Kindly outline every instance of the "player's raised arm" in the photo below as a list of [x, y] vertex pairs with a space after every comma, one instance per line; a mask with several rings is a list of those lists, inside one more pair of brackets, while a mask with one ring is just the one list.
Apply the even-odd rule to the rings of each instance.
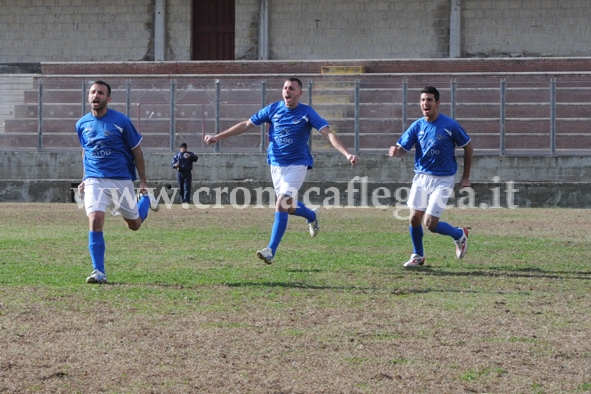
[[237, 135], [242, 134], [256, 126], [249, 119], [239, 123], [216, 135], [206, 135], [204, 138], [204, 142], [210, 145], [227, 138]]
[[357, 156], [349, 153], [347, 149], [338, 137], [328, 127], [324, 127], [319, 131], [323, 136], [323, 137], [329, 141], [333, 147], [343, 154], [352, 165], [357, 165]]

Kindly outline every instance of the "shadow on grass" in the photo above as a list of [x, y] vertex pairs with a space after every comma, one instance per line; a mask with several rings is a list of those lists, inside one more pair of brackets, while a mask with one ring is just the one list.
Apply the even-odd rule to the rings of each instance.
[[437, 269], [430, 266], [406, 268], [404, 272], [411, 273], [419, 273], [436, 276], [449, 276], [468, 277], [472, 276], [493, 277], [522, 278], [565, 279], [591, 280], [591, 271], [548, 271], [538, 268], [519, 268], [515, 269], [511, 268], [489, 268], [488, 271], [483, 270], [465, 271], [453, 271]]
[[[341, 286], [322, 286], [310, 285], [300, 282], [238, 282], [224, 284], [229, 287], [250, 287], [254, 288], [259, 287], [282, 288], [291, 289], [295, 288], [317, 290], [355, 291], [361, 293], [367, 293], [386, 290], [388, 288], [382, 287]], [[484, 293], [491, 294], [507, 294], [502, 291], [488, 292], [484, 292], [480, 290], [452, 289], [439, 289], [428, 287], [426, 288], [395, 288], [388, 292], [396, 296], [404, 296], [420, 294], [437, 293], [480, 294]]]
[[324, 271], [326, 270], [316, 269], [287, 269], [284, 271], [292, 273], [319, 273]]

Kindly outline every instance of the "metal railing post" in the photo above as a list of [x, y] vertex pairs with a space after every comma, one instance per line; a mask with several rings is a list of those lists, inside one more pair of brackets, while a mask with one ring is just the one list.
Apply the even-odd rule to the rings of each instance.
[[450, 99], [451, 107], [450, 114], [452, 119], [455, 119], [456, 99], [456, 83], [455, 79], [452, 79], [451, 84], [451, 95]]
[[[218, 78], [215, 82], [215, 133], [216, 135], [220, 133], [220, 81]], [[214, 148], [214, 152], [218, 154], [220, 150], [219, 145], [219, 141], [215, 143]]]
[[175, 104], [176, 83], [174, 79], [172, 79], [170, 89], [170, 113], [171, 111], [170, 118], [170, 150], [173, 151], [175, 150], [174, 141], [176, 127]]
[[84, 116], [86, 113], [86, 104], [87, 100], [86, 91], [86, 81], [83, 80], [82, 85], [81, 104], [81, 116]]
[[500, 88], [500, 144], [499, 150], [501, 156], [505, 154], [505, 115], [506, 87], [506, 83], [505, 79], [501, 79]]
[[37, 148], [37, 152], [41, 152], [43, 148], [43, 112], [42, 114], [43, 108], [43, 82], [40, 81], [38, 89], [38, 129]]
[[407, 107], [408, 83], [406, 78], [403, 79], [402, 88], [402, 92], [403, 96], [402, 101], [402, 132], [403, 134], [406, 129], [407, 119]]
[[354, 141], [354, 154], [357, 155], [359, 154], [359, 148], [360, 119], [359, 121], [360, 116], [359, 111], [360, 113], [360, 83], [359, 79], [356, 79], [355, 84], [355, 110]]
[[[308, 84], [308, 106], [312, 107], [313, 95], [313, 81], [309, 79]], [[309, 137], [308, 146], [311, 153], [313, 150], [313, 145], [312, 132]]]
[[550, 150], [551, 156], [555, 156], [556, 152], [556, 78], [551, 78], [550, 102], [551, 106], [550, 113]]
[[[266, 126], [264, 122], [260, 127], [260, 152], [263, 153], [265, 152], [265, 130]], [[261, 108], [264, 108], [266, 104], [266, 81], [263, 80], [261, 84], [262, 97], [261, 102]]]
[[126, 91], [126, 116], [129, 117], [130, 117], [131, 104], [130, 97], [131, 87], [130, 80], [127, 80]]

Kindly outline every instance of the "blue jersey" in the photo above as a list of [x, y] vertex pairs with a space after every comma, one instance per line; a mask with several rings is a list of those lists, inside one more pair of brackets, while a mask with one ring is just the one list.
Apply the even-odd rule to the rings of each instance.
[[132, 150], [140, 144], [142, 138], [128, 117], [117, 111], [108, 109], [106, 114], [99, 119], [89, 113], [82, 117], [76, 124], [77, 133], [84, 152], [84, 164], [85, 178], [107, 178], [129, 180], [136, 180], [135, 162]]
[[267, 163], [277, 166], [302, 165], [309, 167], [313, 167], [313, 160], [309, 150], [308, 143], [311, 131], [314, 128], [318, 130], [328, 126], [328, 122], [319, 116], [314, 109], [306, 105], [299, 103], [297, 107], [293, 109], [286, 108], [284, 101], [280, 101], [269, 105], [261, 110], [249, 119], [253, 124], [258, 126], [264, 123], [270, 123], [269, 134], [269, 146], [267, 152]]
[[415, 173], [421, 173], [437, 176], [446, 176], [455, 175], [457, 171], [457, 163], [455, 157], [455, 147], [463, 147], [470, 142], [470, 138], [460, 125], [453, 119], [440, 113], [434, 122], [429, 122], [422, 118], [415, 121], [403, 134], [397, 142], [404, 150], [409, 151], [414, 145], [416, 150], [415, 157]]

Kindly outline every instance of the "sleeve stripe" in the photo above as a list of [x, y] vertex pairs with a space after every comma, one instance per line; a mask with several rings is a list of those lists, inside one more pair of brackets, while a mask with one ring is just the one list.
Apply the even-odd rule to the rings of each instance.
[[130, 149], [134, 149], [141, 144], [141, 142], [143, 139], [143, 137], [141, 137], [137, 144], [133, 147]]

